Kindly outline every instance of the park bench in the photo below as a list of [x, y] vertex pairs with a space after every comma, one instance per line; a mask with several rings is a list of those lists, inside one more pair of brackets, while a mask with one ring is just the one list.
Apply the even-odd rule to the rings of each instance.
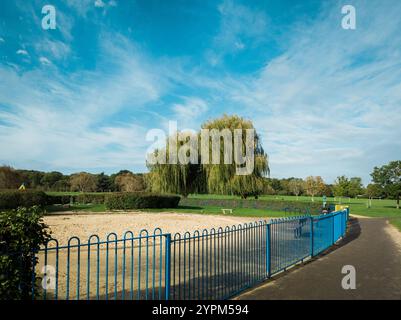
[[231, 209], [221, 209], [223, 213], [224, 214], [228, 213], [232, 214], [233, 212], [233, 210]]

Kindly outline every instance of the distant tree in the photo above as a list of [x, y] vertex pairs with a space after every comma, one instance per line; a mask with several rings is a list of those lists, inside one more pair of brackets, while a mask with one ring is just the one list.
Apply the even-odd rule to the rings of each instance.
[[41, 184], [41, 181], [45, 173], [40, 171], [32, 170], [16, 170], [21, 174], [23, 182], [27, 188], [34, 189], [44, 189]]
[[134, 192], [145, 191], [146, 187], [144, 179], [142, 175], [137, 175], [130, 173], [122, 173], [124, 174], [119, 174], [115, 179], [115, 183], [118, 187], [119, 191], [128, 192]]
[[274, 191], [274, 194], [278, 194], [279, 192], [283, 190], [281, 183], [281, 180], [280, 180], [276, 178], [266, 178], [267, 183], [269, 184]]
[[288, 186], [291, 193], [295, 195], [297, 200], [298, 200], [298, 197], [302, 192], [304, 188], [304, 182], [302, 179], [298, 179], [294, 178], [289, 181]]
[[401, 160], [397, 161], [392, 161], [386, 165], [379, 167], [375, 167], [371, 174], [373, 182], [381, 187], [389, 198], [396, 199], [397, 203], [397, 209], [401, 208], [399, 203], [401, 195]]
[[369, 184], [366, 189], [366, 195], [370, 198], [378, 198], [382, 196], [383, 195], [383, 191], [382, 187], [378, 184]]
[[41, 185], [47, 190], [52, 190], [54, 185], [57, 181], [62, 180], [64, 177], [62, 173], [55, 171], [51, 171], [53, 172], [48, 172], [44, 174], [41, 180]]
[[97, 180], [95, 175], [89, 173], [83, 172], [79, 173], [78, 173], [71, 175], [70, 180], [71, 190], [73, 191], [88, 192], [92, 192], [96, 191], [97, 184]]
[[349, 179], [348, 196], [351, 197], [357, 197], [357, 196], [362, 194], [363, 192], [363, 188], [362, 179], [359, 177], [353, 177]]
[[340, 202], [341, 204], [341, 197], [348, 197], [349, 195], [349, 189], [350, 183], [349, 179], [345, 176], [338, 176], [334, 184], [333, 189], [335, 197], [339, 197], [340, 199], [339, 203]]
[[59, 180], [54, 183], [51, 189], [53, 191], [63, 192], [68, 191], [71, 189], [70, 183], [68, 178], [65, 177], [61, 180]]
[[313, 202], [314, 200], [314, 196], [322, 193], [324, 189], [325, 185], [324, 181], [323, 180], [320, 176], [311, 176], [307, 177], [304, 184], [304, 188], [307, 194], [311, 196], [312, 200]]
[[0, 189], [15, 189], [19, 187], [23, 181], [22, 178], [21, 174], [16, 170], [9, 166], [1, 166], [0, 169]]
[[113, 183], [110, 177], [102, 172], [96, 176], [97, 180], [97, 190], [98, 192], [102, 192], [111, 191], [113, 188], [112, 183], [113, 185]]
[[324, 189], [323, 187], [322, 195], [324, 195], [328, 197], [332, 197], [334, 195], [333, 190], [333, 185], [329, 184], [325, 184]]

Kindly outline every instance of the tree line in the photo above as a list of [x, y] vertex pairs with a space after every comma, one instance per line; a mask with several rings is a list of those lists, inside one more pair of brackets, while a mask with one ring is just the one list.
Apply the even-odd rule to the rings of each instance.
[[75, 191], [82, 192], [109, 192], [124, 191], [129, 192], [142, 191], [146, 191], [146, 184], [144, 174], [140, 173], [136, 174], [128, 170], [122, 170], [117, 173], [109, 175], [104, 173], [94, 174], [83, 172], [75, 173], [67, 175], [57, 171], [45, 172], [34, 170], [18, 170], [8, 166], [0, 166], [0, 189], [16, 189], [23, 185], [28, 189], [59, 192]]

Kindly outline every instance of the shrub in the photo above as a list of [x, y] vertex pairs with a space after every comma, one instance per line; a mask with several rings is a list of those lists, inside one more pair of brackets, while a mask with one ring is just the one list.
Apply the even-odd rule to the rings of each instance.
[[73, 196], [65, 195], [47, 195], [47, 203], [48, 205], [63, 204], [68, 204], [73, 200]]
[[98, 194], [82, 193], [84, 194], [75, 195], [73, 198], [73, 202], [79, 203], [82, 204], [103, 204], [105, 200], [105, 194]]
[[321, 212], [322, 207], [321, 203], [316, 202], [314, 203], [310, 203], [294, 201], [274, 200], [248, 200], [240, 199], [242, 200], [234, 199], [208, 199], [186, 198], [182, 198], [180, 201], [180, 205], [185, 206], [212, 206], [216, 207], [237, 208], [248, 208], [263, 209], [275, 211], [287, 210], [288, 211], [304, 213], [316, 213]]
[[0, 212], [0, 300], [25, 299], [30, 299], [32, 290], [36, 282], [36, 276], [31, 273], [38, 261], [35, 252], [51, 237], [46, 230], [47, 226], [42, 221], [42, 212], [39, 207], [33, 207], [29, 209], [23, 208], [10, 211]]
[[137, 193], [115, 193], [106, 196], [104, 203], [107, 209], [112, 210], [140, 209], [147, 208], [176, 208], [180, 200], [179, 196]]
[[0, 192], [0, 209], [15, 209], [19, 207], [28, 207], [37, 206], [44, 207], [47, 203], [47, 198], [46, 194], [42, 191], [36, 191], [27, 190], [23, 191], [6, 191]]

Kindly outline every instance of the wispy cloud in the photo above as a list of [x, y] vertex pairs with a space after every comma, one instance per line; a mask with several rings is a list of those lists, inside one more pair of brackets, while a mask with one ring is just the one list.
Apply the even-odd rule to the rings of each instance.
[[23, 49], [20, 49], [16, 51], [17, 56], [18, 55], [29, 56], [28, 52], [27, 51]]
[[187, 128], [190, 129], [197, 129], [198, 123], [199, 125], [199, 120], [204, 114], [208, 109], [208, 105], [203, 99], [195, 97], [185, 97], [183, 103], [177, 103], [173, 104], [172, 109], [175, 114], [175, 118]]
[[[163, 81], [159, 79], [145, 59], [135, 52], [134, 48], [122, 37], [104, 35], [100, 51], [102, 55], [101, 59], [111, 59], [110, 61], [102, 63], [102, 67], [94, 71], [82, 71], [66, 75], [59, 72], [55, 69], [37, 69], [21, 74], [6, 66], [0, 66], [0, 91], [2, 95], [0, 110], [0, 146], [6, 146], [7, 151], [1, 153], [0, 162], [25, 167], [35, 163], [53, 168], [68, 168], [68, 170], [96, 170], [96, 168], [143, 168], [147, 144], [144, 140], [146, 132], [146, 126], [134, 117], [130, 119], [119, 120], [112, 126], [109, 121], [102, 122], [124, 110], [133, 115], [148, 103], [157, 100], [162, 90]], [[51, 62], [43, 56], [40, 60], [45, 66]]]
[[244, 49], [249, 45], [254, 45], [261, 41], [265, 40], [268, 31], [267, 26], [267, 17], [264, 12], [253, 10], [246, 6], [236, 3], [231, 0], [225, 0], [217, 7], [221, 17], [219, 30], [214, 39], [214, 44], [213, 49], [209, 50], [206, 55], [210, 63], [213, 65], [219, 64], [223, 58], [227, 55], [233, 54]]
[[[400, 124], [401, 87], [400, 83], [401, 75], [401, 38], [396, 35], [401, 26], [401, 21], [395, 17], [401, 15], [401, 4], [392, 5], [391, 10], [380, 2], [355, 2], [358, 14], [358, 28], [352, 31], [340, 29], [340, 4], [325, 9], [312, 24], [298, 24], [287, 39], [288, 47], [285, 53], [269, 62], [261, 71], [256, 79], [250, 81], [231, 97], [240, 104], [248, 106], [248, 113], [262, 132], [264, 145], [270, 156], [273, 176], [301, 176], [321, 174], [331, 181], [339, 174], [359, 175], [364, 177], [365, 182], [369, 182], [369, 173], [375, 165], [379, 165], [391, 159], [395, 159], [401, 157], [401, 130]], [[381, 153], [385, 144], [388, 148], [387, 153]]]

